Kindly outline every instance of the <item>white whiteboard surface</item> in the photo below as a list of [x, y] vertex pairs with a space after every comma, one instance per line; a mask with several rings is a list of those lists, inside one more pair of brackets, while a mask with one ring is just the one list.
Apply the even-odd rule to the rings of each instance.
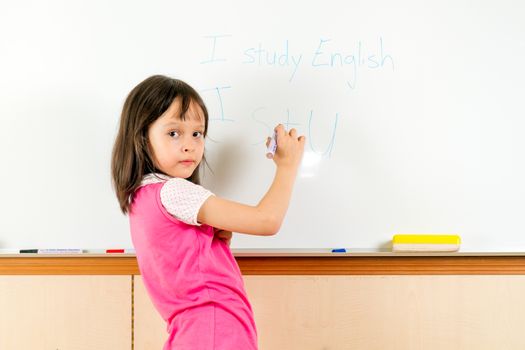
[[110, 180], [110, 155], [123, 102], [130, 89], [150, 75], [163, 74], [187, 81], [201, 93], [209, 109], [211, 120], [206, 155], [215, 174], [207, 173], [203, 184], [219, 196], [256, 205], [272, 181], [275, 165], [264, 157], [264, 140], [277, 122], [296, 128], [308, 138], [305, 155], [286, 219], [277, 236], [261, 237], [235, 234], [231, 248], [384, 248], [395, 233], [458, 233], [462, 238], [462, 251], [525, 251], [525, 20], [525, 5], [518, 1], [385, 1], [262, 2], [222, 1], [52, 1], [5, 1], [0, 4], [0, 214], [0, 248], [131, 248], [128, 219], [120, 213]]

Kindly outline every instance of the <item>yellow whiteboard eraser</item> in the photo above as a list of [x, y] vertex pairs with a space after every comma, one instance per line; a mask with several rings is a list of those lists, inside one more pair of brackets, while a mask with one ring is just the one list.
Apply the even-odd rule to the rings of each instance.
[[458, 251], [460, 246], [461, 240], [458, 235], [448, 234], [397, 234], [393, 236], [392, 243], [392, 250], [395, 252], [451, 252]]

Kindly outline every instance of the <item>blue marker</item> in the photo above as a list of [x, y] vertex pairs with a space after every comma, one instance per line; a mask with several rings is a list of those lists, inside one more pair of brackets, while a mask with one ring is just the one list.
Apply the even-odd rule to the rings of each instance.
[[332, 253], [346, 253], [346, 249], [344, 248], [340, 248], [336, 249], [332, 249]]
[[268, 159], [272, 159], [274, 157], [277, 147], [277, 143], [276, 138], [277, 140], [277, 134], [275, 130], [272, 136], [269, 144], [267, 149], [266, 156]]

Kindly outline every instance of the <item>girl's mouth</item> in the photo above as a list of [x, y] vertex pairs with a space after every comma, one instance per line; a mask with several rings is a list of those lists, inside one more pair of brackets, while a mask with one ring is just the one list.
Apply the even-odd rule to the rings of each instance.
[[192, 160], [182, 160], [184, 161], [180, 161], [179, 163], [185, 166], [190, 166], [194, 164], [195, 162]]

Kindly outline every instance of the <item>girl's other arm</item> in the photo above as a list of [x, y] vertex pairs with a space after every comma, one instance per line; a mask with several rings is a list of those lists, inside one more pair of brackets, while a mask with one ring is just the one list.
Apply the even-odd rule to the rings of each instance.
[[298, 168], [300, 164], [304, 150], [305, 136], [298, 137], [295, 128], [286, 133], [282, 125], [278, 125], [275, 129], [277, 133], [277, 150], [274, 158], [277, 168], [274, 179], [268, 191], [256, 206], [246, 205], [214, 196], [210, 196], [201, 207], [198, 214], [198, 221], [214, 227], [229, 231], [255, 235], [272, 235], [277, 233], [284, 219], [290, 200]]

